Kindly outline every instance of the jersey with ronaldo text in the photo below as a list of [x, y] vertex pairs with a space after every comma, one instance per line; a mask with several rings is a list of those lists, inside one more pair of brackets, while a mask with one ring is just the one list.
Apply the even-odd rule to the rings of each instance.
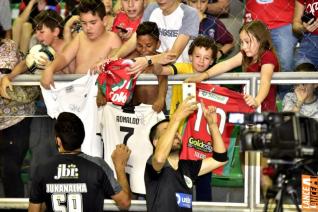
[[[231, 136], [234, 126], [233, 124], [227, 123], [227, 113], [232, 112], [243, 112], [241, 113], [253, 112], [253, 109], [246, 104], [242, 94], [235, 92], [223, 87], [209, 84], [197, 83], [196, 86], [197, 102], [203, 101], [206, 106], [212, 105], [216, 107], [217, 109], [219, 129], [221, 133], [225, 145], [227, 149], [229, 148]], [[205, 159], [207, 157], [212, 157], [213, 147], [211, 137], [205, 117], [200, 104], [198, 110], [190, 116], [184, 126], [182, 140], [183, 143], [181, 152], [180, 159], [197, 160]], [[222, 175], [223, 170], [223, 166], [213, 171], [216, 174]]]
[[113, 169], [113, 161], [112, 163], [111, 155], [117, 144], [126, 144], [131, 151], [131, 153], [126, 168], [126, 172], [129, 173], [129, 179], [132, 192], [141, 194], [145, 194], [144, 177], [144, 173], [146, 162], [149, 157], [153, 152], [153, 148], [149, 139], [149, 133], [152, 126], [161, 120], [165, 118], [164, 114], [153, 111], [152, 105], [141, 104], [140, 106], [136, 106], [128, 109], [123, 109], [122, 107], [116, 106], [111, 103], [107, 103], [103, 108], [101, 125], [103, 141], [104, 141], [104, 159]]

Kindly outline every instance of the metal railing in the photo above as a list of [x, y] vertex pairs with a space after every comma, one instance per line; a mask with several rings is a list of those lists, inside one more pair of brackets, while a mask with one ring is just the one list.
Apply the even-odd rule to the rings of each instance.
[[[250, 152], [245, 154], [245, 165], [244, 198], [244, 202], [240, 203], [224, 202], [193, 202], [193, 211], [262, 211], [263, 205], [260, 200], [260, 154]], [[206, 80], [207, 83], [220, 84], [242, 84], [247, 86], [245, 92], [254, 96], [257, 94], [260, 80], [260, 73], [226, 73], [211, 79]], [[287, 84], [310, 83], [318, 83], [318, 72], [281, 72], [277, 73], [274, 73], [272, 79], [272, 84]], [[28, 205], [28, 198], [0, 198], [0, 209], [17, 208], [22, 209], [26, 209]], [[39, 85], [40, 76], [34, 75], [19, 75], [12, 84], [23, 85]], [[145, 85], [157, 84], [157, 78], [155, 75], [147, 74], [142, 74], [138, 79], [137, 84], [147, 84]], [[53, 79], [57, 82], [66, 82], [74, 80], [82, 76], [84, 76], [75, 74], [73, 75], [55, 75]], [[131, 206], [130, 211], [146, 211], [146, 205], [145, 201], [139, 200], [133, 200]], [[175, 76], [169, 76], [169, 85], [177, 84], [181, 84], [185, 79], [192, 75], [177, 75]], [[104, 200], [104, 210], [118, 210], [113, 200]], [[285, 211], [295, 211], [295, 207], [291, 205], [284, 205]]]

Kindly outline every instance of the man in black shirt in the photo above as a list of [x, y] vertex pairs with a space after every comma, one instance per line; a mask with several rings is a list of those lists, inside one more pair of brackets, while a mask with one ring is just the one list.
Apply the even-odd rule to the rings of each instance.
[[147, 208], [148, 212], [159, 211], [157, 212], [167, 211], [171, 212], [176, 211], [192, 211], [192, 191], [193, 183], [198, 176], [205, 174], [223, 165], [227, 160], [227, 153], [220, 133], [218, 128], [217, 121], [216, 108], [210, 105], [207, 109], [202, 101], [201, 104], [204, 116], [206, 118], [213, 142], [213, 158], [208, 158], [198, 161], [180, 160], [179, 155], [181, 148], [182, 141], [180, 136], [177, 132], [180, 123], [197, 109], [197, 102], [193, 101], [192, 97], [187, 97], [178, 107], [175, 113], [172, 115], [170, 120], [163, 120], [152, 127], [149, 137], [154, 147], [154, 152], [147, 162], [146, 166], [145, 175], [146, 194]]
[[124, 145], [117, 145], [116, 149], [112, 152], [112, 157], [118, 181], [115, 180], [113, 172], [103, 159], [89, 156], [81, 152], [81, 145], [85, 137], [84, 126], [80, 119], [75, 114], [65, 112], [60, 114], [55, 125], [56, 139], [56, 144], [58, 147], [59, 154], [51, 159], [47, 162], [39, 165], [36, 169], [31, 189], [30, 196], [29, 211], [34, 212], [41, 211], [46, 208], [47, 211], [103, 211], [103, 203], [105, 198], [112, 198], [120, 208], [125, 209], [129, 208], [131, 199], [130, 190], [125, 172], [125, 167], [131, 151]]

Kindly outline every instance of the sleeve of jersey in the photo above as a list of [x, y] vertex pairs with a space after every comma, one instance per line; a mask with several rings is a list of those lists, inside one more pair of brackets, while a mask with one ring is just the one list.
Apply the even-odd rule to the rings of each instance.
[[122, 191], [122, 189], [118, 182], [117, 181], [114, 176], [114, 174], [112, 170], [104, 160], [100, 159], [100, 165], [103, 169], [104, 173], [103, 185], [105, 194], [108, 198], [109, 197]]
[[196, 180], [198, 176], [199, 172], [201, 168], [202, 162], [202, 160], [180, 160], [179, 162], [179, 166], [184, 172], [188, 172], [189, 173], [192, 180]]
[[184, 15], [182, 21], [182, 25], [179, 31], [179, 34], [182, 34], [187, 35], [193, 38], [197, 36], [199, 31], [199, 27], [200, 21], [196, 10], [193, 8], [183, 4], [181, 6], [184, 12]]
[[262, 66], [264, 64], [272, 64], [276, 67], [278, 66], [278, 62], [277, 58], [273, 52], [271, 51], [266, 51], [263, 55], [261, 61]]
[[150, 3], [146, 8], [143, 14], [143, 16], [140, 23], [144, 22], [149, 21], [150, 17], [150, 16], [152, 13], [154, 9], [158, 8], [158, 5], [155, 3]]
[[216, 32], [215, 41], [223, 45], [225, 44], [232, 43], [233, 41], [233, 37], [231, 33], [227, 30], [225, 26], [220, 20], [216, 18], [216, 25], [217, 27]]
[[44, 188], [42, 184], [40, 178], [41, 180], [41, 174], [39, 170], [39, 167], [37, 167], [34, 174], [34, 178], [33, 178], [30, 191], [30, 195], [29, 200], [31, 203], [35, 203], [35, 204], [39, 203], [43, 203], [44, 201], [44, 192], [43, 188]]

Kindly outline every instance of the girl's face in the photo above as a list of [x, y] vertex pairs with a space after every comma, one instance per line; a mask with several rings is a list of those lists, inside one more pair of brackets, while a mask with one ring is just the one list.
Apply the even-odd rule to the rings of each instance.
[[203, 72], [207, 70], [210, 65], [212, 65], [213, 61], [212, 56], [213, 53], [211, 48], [207, 49], [204, 47], [195, 47], [193, 51], [192, 55], [189, 56], [192, 63], [192, 66], [195, 71], [199, 72]]
[[257, 59], [258, 54], [259, 50], [260, 44], [255, 37], [255, 36], [250, 33], [249, 33], [244, 30], [242, 30], [240, 34], [240, 42], [241, 46], [240, 47], [242, 51], [244, 51], [247, 57], [253, 58], [253, 61], [256, 61]]

